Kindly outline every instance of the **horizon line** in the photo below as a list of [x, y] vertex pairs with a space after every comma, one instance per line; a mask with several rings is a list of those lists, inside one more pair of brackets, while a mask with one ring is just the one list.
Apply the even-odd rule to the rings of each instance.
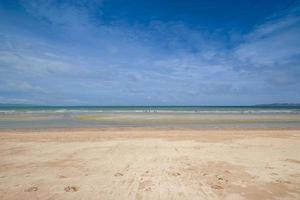
[[29, 106], [38, 107], [240, 107], [263, 106], [273, 106], [271, 105], [278, 106], [300, 106], [300, 103], [267, 103], [257, 104], [237, 105], [212, 105], [214, 104], [206, 105], [171, 105], [173, 104], [167, 105], [54, 105], [32, 104], [12, 103], [0, 103], [0, 107], [10, 107], [14, 106], [25, 107]]

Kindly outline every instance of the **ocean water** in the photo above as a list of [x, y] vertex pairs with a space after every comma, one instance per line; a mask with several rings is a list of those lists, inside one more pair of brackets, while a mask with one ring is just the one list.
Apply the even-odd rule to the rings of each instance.
[[207, 129], [238, 128], [300, 128], [300, 107], [292, 106], [291, 107], [285, 106], [280, 107], [278, 106], [123, 106], [107, 107], [95, 106], [55, 107], [33, 106], [0, 107], [0, 129], [7, 129], [28, 128], [32, 129], [49, 128], [82, 128], [86, 127], [93, 128], [141, 127], [168, 128], [184, 128]]

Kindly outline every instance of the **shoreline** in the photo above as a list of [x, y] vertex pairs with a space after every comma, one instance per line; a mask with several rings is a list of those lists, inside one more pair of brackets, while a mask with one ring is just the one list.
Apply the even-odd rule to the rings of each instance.
[[81, 131], [145, 131], [143, 130], [150, 131], [174, 131], [178, 130], [187, 131], [261, 131], [259, 130], [268, 131], [283, 131], [287, 130], [294, 131], [300, 131], [300, 127], [280, 127], [276, 128], [270, 127], [217, 127], [209, 128], [205, 127], [201, 128], [195, 127], [197, 128], [189, 127], [49, 127], [39, 128], [41, 127], [35, 128], [27, 128], [21, 127], [23, 128], [0, 128], [0, 133], [7, 132], [25, 132], [23, 133], [30, 132], [44, 132], [42, 131], [52, 132]]

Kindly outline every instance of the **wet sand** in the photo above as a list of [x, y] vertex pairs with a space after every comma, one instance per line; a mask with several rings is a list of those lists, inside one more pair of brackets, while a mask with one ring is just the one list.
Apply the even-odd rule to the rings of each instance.
[[170, 130], [148, 129], [63, 129], [59, 130], [1, 130], [0, 135], [0, 199], [123, 199], [246, 199], [300, 199], [300, 130]]

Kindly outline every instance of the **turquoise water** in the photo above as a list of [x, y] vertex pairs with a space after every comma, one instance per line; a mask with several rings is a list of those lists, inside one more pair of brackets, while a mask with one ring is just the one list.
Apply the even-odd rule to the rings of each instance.
[[94, 106], [52, 107], [42, 106], [12, 106], [8, 107], [0, 107], [0, 129], [28, 128], [65, 128], [88, 127], [95, 128], [118, 127], [147, 127], [170, 128], [211, 128], [215, 129], [222, 128], [300, 128], [300, 107], [294, 106], [201, 106], [112, 106], [108, 107]]

